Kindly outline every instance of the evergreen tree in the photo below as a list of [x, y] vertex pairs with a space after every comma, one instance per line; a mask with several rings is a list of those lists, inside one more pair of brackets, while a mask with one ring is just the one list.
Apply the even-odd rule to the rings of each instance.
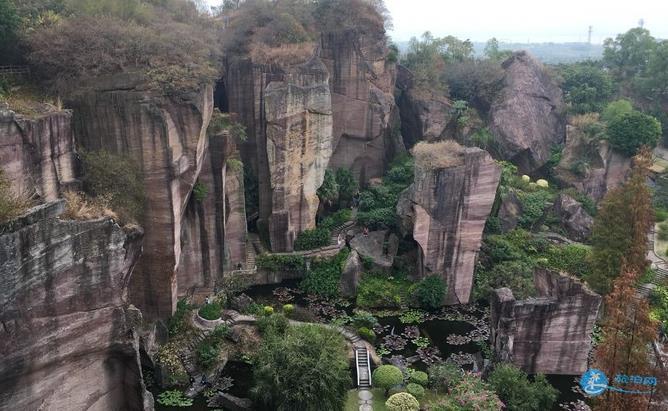
[[643, 274], [647, 267], [647, 235], [653, 223], [653, 211], [650, 191], [646, 184], [647, 173], [651, 162], [651, 152], [644, 147], [634, 159], [634, 165], [629, 180], [620, 187], [609, 191], [602, 202], [601, 207], [595, 218], [592, 237], [592, 274], [587, 280], [593, 289], [600, 293], [606, 293], [610, 291], [612, 282], [620, 274], [623, 260], [627, 269]]
[[[616, 375], [620, 374], [628, 376], [638, 375], [643, 376], [654, 375], [650, 361], [651, 343], [656, 339], [657, 325], [649, 316], [649, 308], [647, 300], [638, 298], [635, 286], [639, 276], [638, 272], [628, 269], [625, 265], [623, 273], [614, 282], [613, 290], [605, 299], [605, 317], [602, 328], [603, 334], [602, 342], [598, 345], [595, 354], [595, 363], [597, 368], [603, 371], [612, 382]], [[651, 397], [647, 395], [632, 394], [607, 391], [596, 403], [595, 410], [613, 411], [618, 410], [633, 410], [648, 409], [648, 402]], [[649, 390], [649, 386], [630, 383], [624, 385], [624, 389], [644, 391]]]

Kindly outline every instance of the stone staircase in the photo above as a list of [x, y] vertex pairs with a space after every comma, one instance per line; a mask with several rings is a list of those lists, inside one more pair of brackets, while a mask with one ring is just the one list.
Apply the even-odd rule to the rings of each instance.
[[208, 336], [209, 332], [198, 328], [193, 331], [193, 334], [189, 340], [184, 344], [178, 354], [178, 356], [188, 375], [194, 380], [198, 374], [196, 363], [196, 351], [199, 344]]

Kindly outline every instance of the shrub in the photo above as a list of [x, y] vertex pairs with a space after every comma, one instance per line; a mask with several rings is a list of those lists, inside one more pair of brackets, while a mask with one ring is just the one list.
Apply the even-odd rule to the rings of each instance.
[[319, 227], [303, 231], [299, 233], [294, 243], [294, 249], [297, 251], [317, 249], [318, 248], [330, 245], [331, 241], [331, 231], [324, 228]]
[[553, 195], [549, 191], [541, 190], [531, 192], [517, 192], [517, 196], [520, 201], [522, 209], [522, 214], [518, 221], [519, 226], [526, 229], [531, 229], [539, 220], [543, 215], [548, 204], [552, 201]]
[[609, 103], [603, 111], [601, 115], [602, 120], [607, 123], [611, 123], [615, 119], [620, 117], [625, 114], [630, 113], [634, 111], [633, 107], [630, 101], [624, 99], [620, 99]]
[[336, 175], [335, 177], [338, 188], [340, 207], [347, 207], [355, 194], [359, 190], [359, 186], [357, 181], [352, 173], [349, 169], [340, 168], [336, 170]]
[[630, 156], [635, 155], [639, 148], [646, 145], [651, 148], [655, 147], [662, 133], [661, 125], [657, 119], [653, 117], [634, 110], [633, 112], [623, 114], [613, 119], [608, 125], [608, 138], [611, 146], [617, 149], [623, 153]]
[[558, 391], [550, 385], [542, 374], [539, 374], [534, 377], [534, 382], [530, 382], [526, 374], [515, 366], [510, 364], [499, 364], [489, 375], [488, 382], [494, 389], [509, 410], [517, 410], [538, 411], [551, 409], [554, 402], [558, 395]]
[[372, 230], [378, 230], [382, 229], [393, 228], [397, 226], [397, 220], [395, 207], [386, 207], [365, 211], [358, 212], [357, 220], [360, 225], [368, 227]]
[[83, 169], [83, 176], [84, 190], [93, 196], [108, 201], [109, 206], [117, 213], [122, 222], [130, 222], [137, 223], [141, 222], [146, 200], [142, 174], [140, 166], [128, 156], [115, 154], [102, 150], [98, 151], [82, 152], [81, 157]]
[[199, 316], [207, 320], [216, 320], [220, 318], [222, 309], [221, 305], [215, 301], [208, 304], [206, 304], [199, 308], [198, 312]]
[[[267, 409], [286, 411], [306, 409], [305, 404], [317, 404], [325, 407], [317, 409], [336, 410], [343, 409], [345, 398], [350, 385], [350, 376], [348, 366], [346, 346], [343, 338], [339, 332], [313, 325], [304, 325], [300, 326], [289, 326], [285, 334], [278, 336], [267, 336], [263, 339], [256, 356], [253, 359], [253, 387], [250, 394]], [[313, 378], [316, 374], [320, 383], [314, 383]]]
[[388, 411], [419, 411], [420, 405], [417, 399], [412, 395], [408, 393], [398, 393], [389, 397], [385, 404]]
[[218, 359], [219, 353], [219, 349], [213, 345], [206, 343], [208, 344], [200, 344], [197, 349], [196, 353], [197, 363], [204, 369], [209, 369], [215, 364]]
[[433, 365], [428, 368], [429, 386], [434, 389], [440, 392], [447, 392], [452, 387], [459, 383], [463, 376], [463, 371], [459, 366], [451, 362], [446, 362], [441, 364]]
[[441, 307], [446, 290], [446, 286], [441, 277], [437, 275], [433, 275], [424, 279], [417, 284], [413, 292], [413, 297], [420, 306], [427, 309], [435, 309]]
[[348, 208], [340, 210], [333, 214], [327, 217], [320, 222], [319, 227], [324, 229], [331, 230], [351, 220], [352, 216], [352, 211]]
[[437, 411], [454, 410], [497, 411], [502, 409], [503, 404], [493, 390], [478, 377], [472, 374], [466, 373], [463, 377], [451, 390], [448, 398], [436, 404], [432, 409]]
[[284, 304], [282, 308], [285, 315], [289, 317], [293, 312], [294, 310], [294, 305], [292, 304]]
[[571, 244], [562, 246], [550, 246], [547, 253], [547, 267], [566, 272], [581, 278], [586, 278], [592, 273], [591, 262], [591, 247], [576, 244]]
[[414, 383], [408, 383], [406, 387], [406, 391], [410, 394], [419, 399], [423, 397], [425, 393], [425, 391], [424, 387], [418, 384]]
[[274, 308], [271, 306], [264, 306], [263, 309], [264, 315], [267, 316], [271, 316], [274, 312]]
[[401, 370], [397, 367], [393, 365], [381, 365], [373, 371], [372, 376], [373, 385], [383, 389], [387, 392], [391, 387], [396, 386], [402, 384], [403, 380], [403, 374]]
[[82, 193], [78, 193], [69, 191], [64, 193], [65, 205], [65, 210], [59, 217], [63, 219], [76, 220], [86, 220], [95, 219], [103, 217], [118, 218], [117, 214], [112, 211], [110, 207], [108, 197], [103, 197], [91, 198]]
[[339, 188], [334, 174], [331, 170], [327, 169], [325, 173], [322, 185], [318, 188], [317, 193], [318, 197], [321, 202], [330, 206], [338, 201], [339, 195]]
[[588, 62], [567, 65], [562, 73], [564, 80], [562, 87], [564, 91], [566, 101], [570, 106], [570, 111], [574, 113], [581, 113], [596, 112], [600, 111], [607, 100], [611, 97], [614, 92], [614, 84], [610, 75], [601, 68]]
[[353, 326], [358, 327], [365, 327], [370, 329], [378, 325], [378, 320], [370, 312], [362, 310], [356, 309], [353, 314], [352, 321]]
[[409, 381], [413, 383], [418, 384], [422, 386], [427, 386], [429, 381], [429, 378], [427, 373], [422, 371], [413, 370], [409, 369]]
[[348, 257], [350, 250], [345, 248], [332, 258], [316, 259], [311, 265], [311, 269], [303, 280], [299, 283], [299, 287], [308, 293], [316, 294], [327, 297], [335, 297], [339, 295], [339, 286], [342, 269]]
[[407, 290], [407, 284], [378, 277], [368, 275], [363, 277], [359, 284], [357, 292], [357, 306], [362, 307], [376, 308], [393, 307], [400, 307], [405, 299], [405, 294]]
[[278, 271], [299, 271], [304, 270], [305, 266], [304, 257], [299, 255], [285, 255], [263, 254], [257, 257], [256, 262], [259, 269], [275, 272]]
[[198, 202], [203, 202], [206, 198], [208, 194], [208, 187], [204, 184], [198, 181], [193, 187], [193, 191], [192, 189], [194, 199]]
[[189, 407], [193, 405], [193, 399], [186, 397], [181, 391], [177, 390], [169, 390], [165, 391], [158, 395], [158, 403], [164, 406], [171, 407]]
[[289, 326], [289, 321], [284, 315], [280, 314], [265, 316], [258, 318], [256, 325], [257, 324], [258, 329], [263, 336], [278, 336], [282, 335], [286, 333]]
[[655, 216], [656, 222], [662, 222], [668, 219], [668, 210], [662, 209], [657, 209], [659, 210], [655, 210]]
[[174, 337], [185, 332], [189, 326], [187, 321], [190, 313], [194, 307], [188, 304], [187, 300], [184, 298], [178, 300], [176, 310], [171, 318], [169, 319], [168, 324], [169, 336]]
[[156, 358], [157, 363], [162, 366], [162, 371], [167, 375], [164, 375], [166, 382], [168, 386], [183, 385], [188, 382], [188, 374], [183, 365], [179, 356], [179, 352], [181, 348], [178, 344], [178, 340], [173, 340], [159, 348]]
[[360, 337], [365, 340], [372, 344], [374, 343], [376, 339], [376, 335], [374, 331], [368, 328], [364, 327], [360, 327], [357, 331]]

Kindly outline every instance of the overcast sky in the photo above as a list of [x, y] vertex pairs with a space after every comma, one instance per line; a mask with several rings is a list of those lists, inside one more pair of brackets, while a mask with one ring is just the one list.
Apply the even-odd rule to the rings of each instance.
[[[469, 38], [474, 41], [485, 41], [494, 36], [501, 41], [522, 42], [560, 42], [587, 41], [588, 26], [593, 26], [592, 42], [598, 43], [638, 25], [639, 19], [644, 19], [644, 25], [657, 38], [668, 38], [668, 0], [561, 0], [555, 1], [517, 0], [384, 0], [392, 15], [394, 28], [391, 34], [395, 41], [407, 40], [428, 30], [439, 36], [450, 34], [463, 39]], [[221, 0], [206, 0], [213, 5], [220, 4]]]

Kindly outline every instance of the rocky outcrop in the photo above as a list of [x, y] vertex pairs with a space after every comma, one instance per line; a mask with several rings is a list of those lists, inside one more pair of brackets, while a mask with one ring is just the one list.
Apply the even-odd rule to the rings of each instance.
[[387, 230], [369, 232], [368, 235], [358, 234], [350, 241], [350, 247], [358, 253], [360, 257], [365, 257], [371, 260], [375, 266], [381, 269], [389, 270], [392, 266], [398, 250], [399, 240], [396, 235]]
[[[397, 208], [398, 215], [403, 217], [402, 225], [404, 232], [412, 234], [419, 247], [419, 265], [420, 277], [436, 274], [442, 276], [448, 287], [445, 304], [465, 304], [469, 302], [472, 287], [474, 266], [481, 243], [483, 229], [492, 207], [500, 177], [500, 168], [485, 151], [478, 148], [463, 148], [452, 141], [432, 144], [421, 143], [415, 149], [422, 148], [421, 154], [414, 149], [416, 161], [415, 181], [402, 195]], [[428, 153], [436, 162], [423, 158]]]
[[586, 241], [591, 235], [593, 224], [593, 219], [584, 209], [581, 203], [566, 194], [561, 194], [554, 200], [553, 211], [559, 219], [560, 224], [566, 232], [568, 238], [580, 242]]
[[71, 126], [71, 113], [67, 111], [58, 111], [48, 112], [33, 117], [21, 116], [11, 111], [0, 108], [0, 164], [6, 176], [11, 183], [14, 192], [31, 196], [35, 194], [43, 201], [52, 201], [57, 199], [63, 188], [76, 181], [75, 175], [74, 147]]
[[530, 374], [541, 373], [548, 374], [579, 375], [586, 371], [588, 355], [591, 348], [591, 333], [597, 317], [601, 300], [600, 296], [590, 290], [578, 280], [559, 273], [539, 269], [534, 275], [535, 284], [539, 297], [521, 301], [515, 300], [512, 291], [507, 288], [498, 289], [492, 294], [491, 311], [491, 337], [492, 345], [498, 360], [511, 362]]
[[193, 187], [203, 166], [207, 149], [206, 131], [212, 112], [213, 89], [209, 86], [179, 95], [165, 95], [146, 89], [143, 79], [130, 75], [100, 78], [68, 104], [74, 109], [75, 139], [86, 150], [107, 150], [113, 153], [128, 155], [141, 166], [147, 200], [142, 225], [146, 228], [143, 256], [131, 280], [130, 298], [149, 319], [169, 317], [175, 309], [178, 287], [175, 273], [182, 263], [182, 235], [185, 214]]
[[631, 168], [631, 159], [613, 150], [605, 140], [592, 140], [576, 127], [567, 126], [567, 138], [560, 162], [555, 169], [556, 177], [563, 185], [572, 187], [596, 201], [600, 201], [609, 190], [623, 184]]
[[362, 36], [354, 31], [323, 33], [319, 54], [330, 74], [330, 85], [333, 114], [333, 142], [334, 152], [329, 165], [331, 169], [343, 168], [351, 170], [361, 183], [365, 183], [370, 179], [382, 176], [388, 161], [395, 153], [403, 149], [403, 145], [399, 140], [398, 130], [392, 130], [395, 103], [393, 94], [396, 75], [396, 65], [387, 61], [388, 49], [385, 44], [384, 33], [379, 36]]
[[266, 120], [266, 154], [268, 164], [271, 196], [271, 213], [267, 216], [260, 216], [267, 219], [270, 240], [273, 251], [291, 251], [298, 233], [315, 227], [315, 217], [320, 203], [316, 192], [323, 182], [325, 171], [332, 155], [332, 105], [328, 84], [329, 76], [325, 67], [319, 59], [313, 58], [310, 62], [297, 68], [294, 72], [287, 73], [283, 79], [270, 82], [265, 89], [264, 102], [264, 112]]
[[357, 288], [361, 279], [363, 268], [362, 262], [357, 251], [352, 250], [344, 264], [341, 276], [339, 287], [341, 295], [350, 298], [357, 296]]
[[407, 68], [399, 65], [397, 69], [397, 88], [399, 92], [396, 100], [401, 117], [401, 132], [404, 144], [408, 150], [420, 141], [434, 141], [446, 138], [444, 134], [453, 119], [452, 103], [448, 98], [430, 90], [420, 91], [414, 88], [412, 79], [413, 75]]
[[294, 241], [298, 233], [315, 226], [315, 216], [319, 203], [316, 192], [322, 183], [332, 152], [332, 117], [331, 98], [328, 86], [329, 73], [320, 59], [315, 56], [309, 61], [299, 66], [286, 68], [275, 66], [256, 65], [249, 61], [230, 63], [227, 67], [224, 81], [230, 111], [238, 114], [240, 120], [247, 129], [248, 141], [241, 146], [242, 157], [254, 170], [258, 179], [259, 209], [258, 229], [269, 233], [272, 252], [292, 251]]
[[127, 291], [133, 269], [141, 253], [141, 231], [123, 229], [108, 218], [86, 221], [65, 221], [56, 217], [64, 210], [62, 201], [36, 207], [27, 215], [2, 228], [0, 238], [0, 350], [3, 356], [0, 366], [0, 410], [110, 410], [114, 409], [135, 410], [152, 409], [152, 398], [145, 390], [139, 363], [138, 343], [133, 330], [132, 317], [127, 308]]
[[563, 143], [565, 138], [565, 108], [561, 90], [542, 64], [525, 51], [515, 53], [502, 64], [505, 71], [502, 91], [492, 104], [489, 115], [490, 130], [495, 137], [495, 141], [499, 156], [515, 163], [522, 173], [532, 173], [547, 163], [553, 146]]
[[502, 196], [498, 212], [498, 217], [500, 225], [501, 231], [505, 233], [516, 228], [519, 222], [519, 219], [522, 213], [522, 204], [515, 192], [511, 191]]

